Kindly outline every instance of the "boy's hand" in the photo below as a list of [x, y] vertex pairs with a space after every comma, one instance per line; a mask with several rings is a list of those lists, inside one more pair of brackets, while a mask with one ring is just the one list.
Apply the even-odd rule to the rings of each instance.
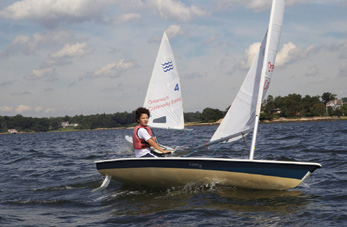
[[174, 152], [164, 149], [165, 153], [164, 151], [164, 154], [172, 154]]

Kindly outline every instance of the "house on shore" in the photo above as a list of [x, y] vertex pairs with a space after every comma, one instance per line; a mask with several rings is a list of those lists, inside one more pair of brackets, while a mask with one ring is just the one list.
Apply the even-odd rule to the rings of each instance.
[[336, 100], [331, 100], [326, 104], [326, 108], [330, 107], [335, 111], [337, 109], [341, 109], [342, 105], [343, 107], [343, 103], [342, 99], [334, 99]]
[[63, 128], [70, 127], [76, 127], [79, 125], [76, 123], [71, 123], [70, 125], [69, 121], [65, 121], [67, 122], [62, 122], [61, 125]]
[[16, 129], [8, 129], [8, 133], [13, 134], [14, 134], [18, 133]]

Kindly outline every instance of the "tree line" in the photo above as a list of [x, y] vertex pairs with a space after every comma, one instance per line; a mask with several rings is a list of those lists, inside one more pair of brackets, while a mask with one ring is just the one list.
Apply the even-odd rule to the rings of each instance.
[[[8, 131], [8, 129], [15, 129], [22, 132], [44, 132], [58, 130], [62, 129], [62, 122], [76, 123], [77, 125], [74, 129], [82, 130], [85, 129], [110, 128], [129, 127], [136, 125], [135, 118], [135, 113], [134, 111], [130, 113], [126, 112], [119, 112], [112, 114], [98, 114], [86, 116], [82, 115], [59, 117], [41, 118], [25, 117], [19, 114], [15, 116], [0, 116], [0, 132], [4, 133]], [[330, 107], [326, 108], [326, 103], [336, 99], [336, 95], [327, 92], [320, 96], [311, 96], [307, 95], [303, 97], [298, 94], [290, 94], [284, 97], [279, 96], [275, 97], [269, 95], [264, 101], [262, 105], [262, 112], [259, 120], [270, 120], [281, 117], [290, 118], [324, 116], [340, 116], [347, 115], [347, 105], [345, 105], [341, 108], [334, 110]], [[224, 111], [207, 107], [201, 112], [192, 112], [184, 113], [185, 122], [199, 122], [203, 123], [210, 122], [215, 122], [224, 117], [230, 106]], [[343, 98], [343, 102], [347, 102], [347, 98]]]
[[[347, 105], [334, 109], [330, 105], [328, 108], [326, 104], [330, 101], [337, 99], [336, 95], [328, 92], [324, 92], [322, 96], [311, 96], [307, 95], [303, 97], [298, 94], [289, 94], [288, 96], [284, 97], [279, 96], [274, 98], [273, 96], [269, 95], [266, 100], [263, 101], [261, 119], [271, 120], [275, 118], [283, 117], [288, 118], [308, 117], [325, 116], [339, 116], [347, 115]], [[343, 98], [342, 101], [347, 103], [347, 98]]]

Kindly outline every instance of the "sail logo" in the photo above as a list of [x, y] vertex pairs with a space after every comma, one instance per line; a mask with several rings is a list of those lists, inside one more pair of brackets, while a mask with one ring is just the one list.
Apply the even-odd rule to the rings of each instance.
[[161, 64], [164, 72], [167, 72], [173, 69], [174, 69], [174, 67], [172, 61], [169, 61]]
[[274, 64], [271, 64], [270, 60], [268, 63], [268, 72], [273, 72], [274, 66]]
[[175, 86], [174, 91], [179, 91], [179, 87], [178, 82]]

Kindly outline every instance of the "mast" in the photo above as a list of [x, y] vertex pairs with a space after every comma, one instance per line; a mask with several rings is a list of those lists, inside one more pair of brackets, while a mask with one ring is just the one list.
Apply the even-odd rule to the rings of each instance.
[[[280, 35], [282, 27], [284, 11], [285, 4], [285, 0], [273, 0], [272, 5], [269, 24], [268, 29], [268, 33], [266, 43], [263, 66], [260, 79], [258, 96], [256, 109], [255, 116], [255, 122], [250, 153], [248, 158], [253, 161], [257, 133], [258, 129], [259, 119], [263, 97], [267, 91], [270, 80], [274, 66], [279, 42]], [[269, 80], [265, 80], [268, 75]]]

